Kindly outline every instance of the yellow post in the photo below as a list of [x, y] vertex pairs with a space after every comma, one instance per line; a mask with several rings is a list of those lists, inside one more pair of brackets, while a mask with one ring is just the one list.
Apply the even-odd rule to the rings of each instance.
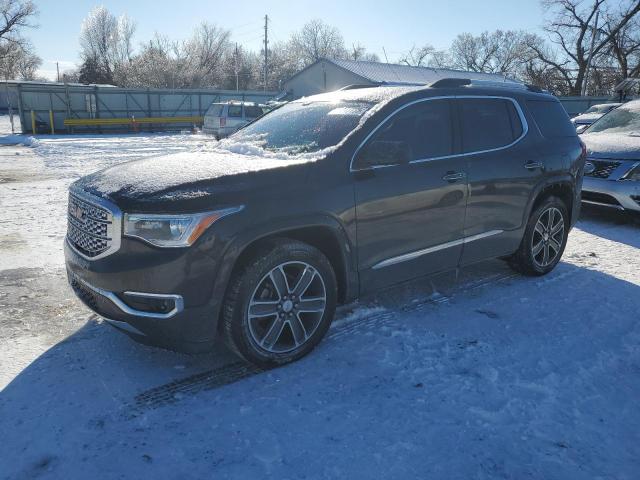
[[52, 110], [50, 110], [49, 112], [50, 126], [52, 136], [54, 133], [55, 135], [54, 119], [54, 115]]
[[36, 134], [36, 120], [35, 113], [32, 109], [31, 111], [31, 115], [32, 133], [35, 134]]

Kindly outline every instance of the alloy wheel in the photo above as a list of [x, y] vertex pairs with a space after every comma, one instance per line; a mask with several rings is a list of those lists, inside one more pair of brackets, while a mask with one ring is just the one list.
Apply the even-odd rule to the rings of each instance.
[[536, 265], [541, 268], [545, 268], [552, 264], [560, 254], [563, 244], [565, 227], [563, 214], [559, 209], [552, 207], [542, 212], [536, 223], [532, 238], [532, 242], [531, 246], [533, 259]]
[[262, 349], [270, 353], [284, 353], [297, 349], [309, 340], [320, 324], [325, 311], [327, 300], [325, 283], [317, 269], [305, 262], [293, 261], [280, 264], [274, 268], [260, 280], [251, 297], [247, 313], [249, 330], [253, 341]]

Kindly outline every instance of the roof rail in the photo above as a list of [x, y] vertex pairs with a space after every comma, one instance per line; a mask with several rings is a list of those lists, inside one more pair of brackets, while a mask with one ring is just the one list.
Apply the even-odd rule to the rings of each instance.
[[512, 81], [503, 81], [485, 80], [458, 78], [443, 78], [429, 85], [431, 88], [453, 88], [465, 86], [473, 86], [497, 88], [522, 89], [537, 93], [548, 93], [547, 91], [533, 85]]
[[471, 80], [467, 78], [444, 78], [436, 81], [428, 85], [433, 88], [453, 88], [470, 85], [471, 84]]

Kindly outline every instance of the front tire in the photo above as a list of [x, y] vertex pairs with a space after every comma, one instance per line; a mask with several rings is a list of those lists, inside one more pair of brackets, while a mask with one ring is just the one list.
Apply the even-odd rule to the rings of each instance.
[[246, 265], [233, 275], [224, 301], [222, 322], [223, 338], [230, 349], [247, 361], [263, 368], [270, 368], [294, 361], [306, 355], [319, 343], [326, 333], [334, 316], [337, 298], [337, 286], [334, 272], [328, 259], [317, 249], [301, 242], [285, 239], [268, 240], [251, 258]]
[[536, 276], [544, 275], [552, 271], [559, 262], [565, 249], [570, 225], [567, 208], [563, 201], [556, 197], [552, 196], [544, 200], [532, 213], [526, 227], [524, 236], [518, 250], [509, 260], [509, 265], [515, 270], [525, 275]]

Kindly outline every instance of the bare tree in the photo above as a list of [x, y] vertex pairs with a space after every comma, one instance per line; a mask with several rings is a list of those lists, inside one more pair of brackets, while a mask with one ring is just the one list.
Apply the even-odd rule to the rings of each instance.
[[31, 0], [0, 0], [0, 73], [5, 78], [35, 79], [38, 66], [39, 67], [43, 61], [35, 54], [29, 41], [22, 36], [23, 30], [36, 26], [31, 22], [37, 14], [37, 9]]
[[477, 72], [500, 73], [517, 75], [531, 58], [528, 42], [533, 41], [531, 34], [521, 31], [507, 31], [497, 30], [493, 32], [484, 32], [477, 36], [467, 33], [459, 34], [453, 42], [450, 51], [450, 65], [454, 68]]
[[359, 61], [366, 61], [379, 62], [379, 58], [377, 54], [373, 53], [367, 52], [366, 48], [359, 43], [352, 45], [352, 49], [348, 53], [348, 58], [352, 60]]
[[428, 44], [426, 44], [420, 48], [413, 45], [409, 51], [399, 57], [398, 62], [409, 66], [441, 68], [450, 68], [451, 59], [448, 51], [438, 50]]
[[[640, 19], [634, 16], [623, 28], [619, 29], [617, 33], [611, 35], [611, 40], [604, 54], [614, 59], [619, 69], [616, 79], [618, 81], [628, 77], [637, 77], [640, 73]], [[615, 16], [606, 16], [602, 30], [606, 32], [610, 32], [620, 20]]]
[[327, 24], [320, 20], [316, 19], [305, 24], [299, 32], [293, 34], [291, 39], [290, 46], [295, 50], [302, 67], [313, 63], [322, 58], [345, 58], [347, 55], [344, 45], [344, 41], [342, 36], [338, 29]]
[[103, 82], [121, 84], [127, 83], [125, 77], [127, 70], [127, 66], [131, 61], [133, 53], [132, 43], [136, 27], [134, 22], [125, 15], [118, 18], [101, 5], [92, 10], [83, 22], [80, 35], [81, 57], [87, 65], [84, 69], [85, 73], [95, 71], [100, 73], [99, 78], [93, 79], [85, 76], [85, 80], [91, 83], [98, 81]]
[[568, 92], [573, 95], [580, 95], [585, 78], [592, 37], [592, 28], [597, 12], [602, 17], [613, 19], [604, 33], [593, 40], [593, 56], [597, 57], [604, 52], [618, 34], [640, 11], [640, 0], [626, 0], [614, 2], [603, 0], [593, 0], [586, 6], [584, 0], [543, 0], [543, 7], [550, 12], [551, 18], [547, 23], [545, 29], [549, 34], [553, 43], [557, 45], [559, 52], [559, 56], [555, 58], [538, 45], [530, 45], [537, 59], [560, 72]]
[[191, 39], [183, 44], [180, 56], [186, 59], [185, 67], [186, 69], [185, 75], [190, 77], [189, 85], [193, 87], [210, 86], [218, 84], [222, 79], [222, 69], [225, 58], [230, 49], [230, 32], [215, 25], [206, 23], [202, 23], [196, 30]]

